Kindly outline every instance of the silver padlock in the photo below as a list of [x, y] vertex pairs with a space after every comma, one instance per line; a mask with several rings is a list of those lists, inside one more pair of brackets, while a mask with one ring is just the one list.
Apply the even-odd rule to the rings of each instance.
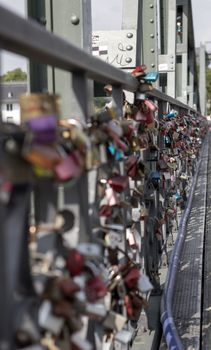
[[77, 247], [77, 250], [83, 255], [88, 258], [100, 258], [102, 257], [101, 250], [102, 250], [100, 246], [101, 245], [99, 245], [95, 243], [79, 243]]
[[39, 308], [38, 318], [39, 326], [44, 329], [51, 332], [55, 335], [59, 335], [61, 331], [64, 324], [64, 319], [59, 317], [54, 316], [52, 312], [52, 306], [50, 302], [46, 300], [41, 305], [40, 310]]
[[76, 347], [79, 350], [92, 350], [93, 348], [92, 344], [88, 341], [85, 339], [84, 341], [81, 337], [81, 334], [79, 333], [74, 333], [71, 337], [70, 339], [71, 345]]
[[137, 100], [145, 100], [146, 98], [146, 97], [145, 93], [141, 92], [137, 92], [135, 98]]

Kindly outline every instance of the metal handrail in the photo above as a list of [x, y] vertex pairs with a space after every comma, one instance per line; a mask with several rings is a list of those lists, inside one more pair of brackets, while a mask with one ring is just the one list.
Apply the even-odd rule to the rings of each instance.
[[167, 95], [156, 89], [154, 89], [152, 90], [147, 92], [147, 94], [149, 97], [153, 97], [159, 101], [164, 101], [169, 103], [173, 106], [176, 106], [186, 110], [193, 111], [191, 112], [197, 113], [196, 110], [195, 110], [189, 106], [188, 106], [182, 102], [168, 95]]
[[3, 49], [19, 54], [40, 62], [41, 63], [45, 63], [67, 71], [84, 73], [86, 77], [100, 82], [120, 85], [129, 91], [137, 91], [138, 83], [135, 78], [119, 69], [96, 58], [72, 44], [66, 41], [60, 37], [53, 34], [48, 31], [35, 21], [29, 19], [25, 19], [0, 6], [0, 42]]
[[[161, 302], [161, 321], [163, 329], [163, 333], [169, 350], [175, 350], [173, 349], [181, 350], [185, 349], [183, 345], [174, 321], [172, 310], [172, 303], [174, 290], [178, 269], [179, 262], [181, 255], [186, 233], [186, 229], [192, 205], [193, 197], [201, 165], [202, 159], [200, 159], [197, 165], [197, 169], [193, 179], [187, 205], [180, 222], [178, 233], [174, 248], [172, 253], [167, 276], [165, 283], [165, 286]], [[205, 144], [203, 148], [204, 150]]]
[[[138, 90], [138, 81], [131, 74], [123, 72], [123, 71], [95, 57], [58, 36], [48, 31], [34, 20], [28, 19], [27, 20], [0, 6], [0, 44], [1, 48], [17, 54], [19, 54], [42, 63], [43, 63], [71, 72], [77, 72], [84, 73], [87, 78], [92, 79], [99, 82], [108, 83], [119, 86], [129, 91], [134, 92]], [[148, 95], [156, 98], [159, 100], [166, 101], [181, 108], [194, 111], [193, 109], [179, 101], [155, 89], [148, 92]]]

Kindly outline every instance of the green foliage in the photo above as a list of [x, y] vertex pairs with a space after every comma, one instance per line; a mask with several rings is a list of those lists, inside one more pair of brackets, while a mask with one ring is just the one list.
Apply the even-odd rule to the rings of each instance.
[[209, 68], [207, 68], [206, 73], [206, 80], [207, 92], [211, 97], [211, 69]]
[[26, 81], [27, 77], [27, 75], [24, 71], [23, 72], [21, 68], [17, 68], [11, 71], [9, 71], [1, 77], [2, 80], [6, 82], [13, 81]]
[[94, 106], [95, 112], [99, 112], [104, 108], [106, 103], [110, 101], [110, 98], [106, 97], [102, 97], [104, 96], [100, 97], [95, 97], [94, 100]]

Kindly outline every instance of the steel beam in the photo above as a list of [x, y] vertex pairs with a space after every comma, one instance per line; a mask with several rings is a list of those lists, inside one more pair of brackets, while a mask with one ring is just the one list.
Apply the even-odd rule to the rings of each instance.
[[200, 100], [200, 107], [202, 115], [206, 115], [207, 111], [206, 110], [206, 66], [205, 61], [206, 63], [205, 51], [205, 47], [201, 42], [200, 47], [200, 55], [199, 60], [200, 58], [199, 67], [200, 67], [199, 72], [199, 82]]
[[159, 68], [159, 73], [167, 75], [166, 92], [170, 97], [171, 95], [174, 99], [176, 95], [176, 51], [176, 10], [177, 12], [176, 0], [160, 0], [160, 8], [159, 6], [160, 14], [160, 43]]
[[188, 77], [189, 82], [188, 87], [188, 92], [189, 96], [188, 103], [192, 108], [194, 106], [195, 94], [195, 90], [194, 92], [195, 86], [194, 82], [195, 78], [194, 63], [195, 57], [195, 53], [192, 49], [189, 53], [189, 68], [188, 72], [189, 78]]
[[[43, 64], [36, 62], [32, 59], [31, 59], [28, 64], [28, 80], [29, 90], [32, 92], [41, 92], [46, 91], [48, 90], [47, 71], [47, 66]], [[39, 23], [40, 24], [44, 26], [46, 25], [46, 20], [45, 1], [41, 0], [37, 0], [36, 2], [32, 0], [27, 0], [26, 7], [26, 12], [28, 15], [28, 17], [33, 19]]]
[[172, 61], [173, 62], [167, 74], [167, 95], [171, 95], [174, 99], [176, 95], [176, 74], [175, 70], [176, 52], [176, 0], [169, 0], [168, 7], [168, 32], [167, 49], [168, 55]]
[[182, 57], [182, 61], [181, 63], [182, 67], [181, 82], [181, 86], [180, 95], [176, 95], [176, 97], [184, 103], [187, 103], [187, 96], [188, 74], [188, 57], [189, 49], [188, 44], [189, 46], [188, 39], [188, 32], [189, 10], [189, 1], [183, 0], [177, 0], [177, 9], [180, 5], [181, 7], [181, 33], [180, 38], [181, 36], [181, 40], [179, 43], [178, 36], [179, 38], [178, 31], [178, 24], [177, 27], [177, 42], [176, 53]]
[[[57, 0], [46, 0], [47, 24], [47, 29], [69, 42], [89, 53], [91, 53], [91, 34], [92, 30], [91, 21], [91, 0], [86, 1], [80, 0], [62, 0], [58, 2]], [[65, 117], [74, 116], [77, 112], [77, 103], [70, 89], [72, 82], [72, 76], [63, 71], [49, 67], [48, 70], [48, 82], [49, 90], [59, 93], [62, 98], [62, 112]], [[91, 85], [89, 89], [92, 89]]]
[[[155, 0], [150, 1], [146, 0], [142, 0], [142, 7], [139, 11], [138, 32], [141, 27], [142, 37], [142, 62], [145, 63], [150, 71], [158, 71], [158, 39], [157, 35], [158, 31], [157, 24], [157, 1]], [[141, 19], [141, 24], [140, 22]]]

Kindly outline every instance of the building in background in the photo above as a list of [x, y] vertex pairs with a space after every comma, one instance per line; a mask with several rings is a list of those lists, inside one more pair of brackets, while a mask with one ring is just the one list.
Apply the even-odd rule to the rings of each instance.
[[1, 111], [2, 121], [5, 122], [12, 122], [16, 124], [20, 124], [20, 113], [19, 96], [22, 94], [26, 93], [27, 89], [27, 83], [26, 81], [24, 82], [2, 82], [0, 83], [1, 95]]

